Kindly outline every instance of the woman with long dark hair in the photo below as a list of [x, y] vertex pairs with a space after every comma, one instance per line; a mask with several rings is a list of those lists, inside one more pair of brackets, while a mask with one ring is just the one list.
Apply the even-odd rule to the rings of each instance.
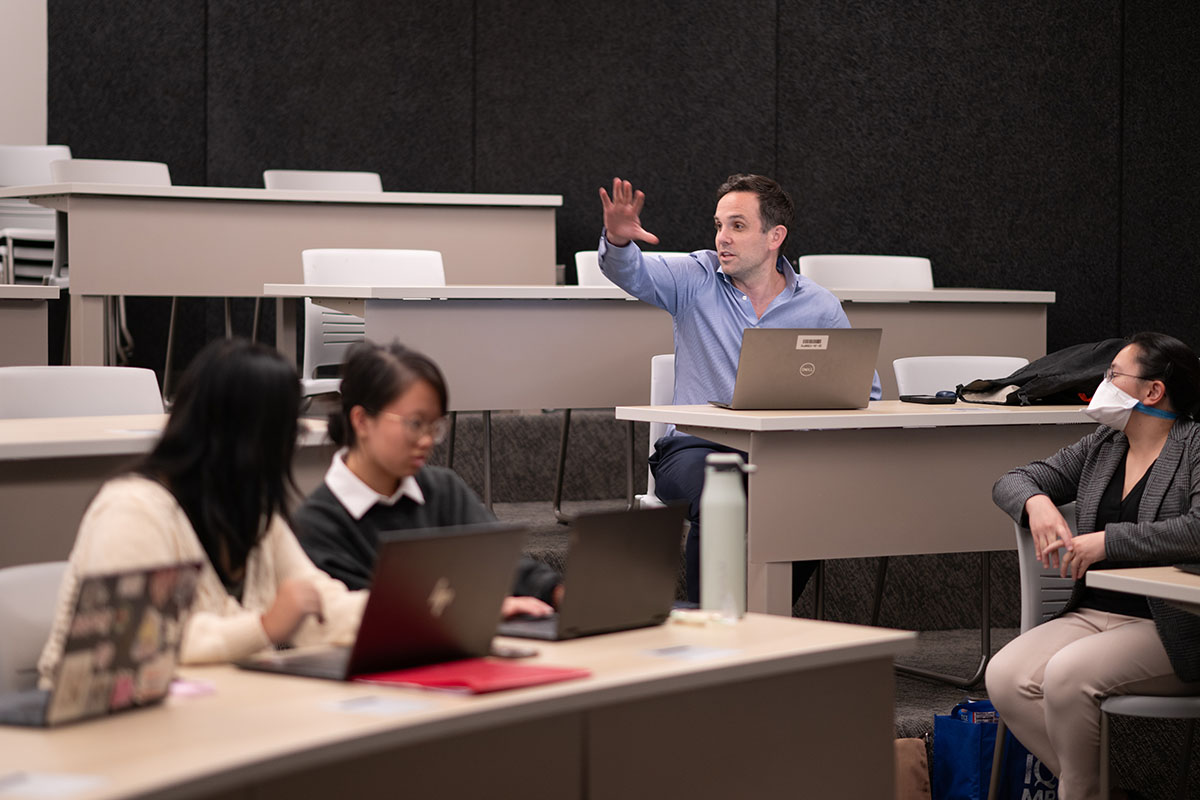
[[129, 473], [106, 482], [92, 501], [82, 519], [60, 596], [58, 616], [38, 667], [47, 679], [59, 658], [78, 580], [83, 575], [195, 560], [204, 561], [192, 613], [183, 634], [180, 660], [187, 664], [235, 660], [272, 645], [353, 641], [366, 595], [353, 592], [312, 565], [289, 528], [286, 497], [294, 487], [290, 468], [298, 430], [299, 384], [295, 369], [273, 349], [243, 340], [222, 340], [205, 347], [186, 371], [161, 438], [151, 452]]
[[[1059, 797], [1068, 800], [1099, 797], [1101, 699], [1121, 694], [1178, 695], [1200, 693], [1200, 617], [1169, 606], [1161, 600], [1086, 587], [1084, 575], [1090, 569], [1161, 565], [1200, 560], [1200, 425], [1195, 420], [1200, 407], [1200, 364], [1194, 351], [1178, 340], [1160, 333], [1138, 333], [1114, 358], [1087, 411], [1101, 426], [1074, 445], [1004, 475], [993, 488], [994, 501], [1014, 519], [1028, 524], [1044, 564], [1076, 579], [1073, 593], [1063, 613], [1019, 636], [993, 658], [986, 673], [988, 694], [1015, 736], [1060, 777]], [[1075, 500], [1078, 535], [1074, 536], [1056, 506]]]
[[[353, 588], [366, 588], [371, 578], [382, 532], [492, 522], [496, 519], [452, 470], [425, 465], [430, 451], [447, 433], [448, 392], [442, 372], [430, 358], [396, 343], [386, 346], [365, 342], [349, 348], [342, 372], [340, 406], [329, 415], [329, 436], [342, 448], [333, 458], [324, 481], [295, 512], [296, 529], [299, 540], [316, 565]], [[504, 614], [548, 614], [560, 581], [558, 572], [525, 556], [519, 564], [512, 595], [504, 603]]]

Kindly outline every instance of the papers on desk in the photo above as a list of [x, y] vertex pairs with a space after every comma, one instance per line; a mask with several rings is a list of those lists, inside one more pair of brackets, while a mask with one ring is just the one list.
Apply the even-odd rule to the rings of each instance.
[[643, 651], [649, 656], [692, 662], [716, 659], [737, 654], [739, 650], [728, 648], [719, 648], [701, 645], [678, 645]]
[[365, 696], [341, 700], [326, 704], [327, 709], [335, 711], [380, 716], [387, 716], [407, 714], [426, 709], [431, 706], [430, 702], [411, 698], [367, 695]]

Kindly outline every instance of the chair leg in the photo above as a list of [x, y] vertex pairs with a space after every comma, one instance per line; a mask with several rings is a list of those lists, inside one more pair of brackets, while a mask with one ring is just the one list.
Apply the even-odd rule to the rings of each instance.
[[634, 506], [634, 494], [635, 466], [637, 458], [636, 447], [636, 430], [634, 421], [629, 421], [627, 426], [628, 436], [628, 451], [629, 457], [627, 466], [626, 487], [626, 495], [627, 503], [626, 510], [633, 510]]
[[574, 518], [562, 512], [561, 508], [562, 504], [564, 477], [572, 409], [565, 408], [560, 436], [560, 443], [556, 468], [553, 510], [557, 522], [561, 524], [569, 523]]
[[224, 324], [224, 335], [227, 340], [233, 337], [232, 325], [232, 315], [231, 298], [225, 297], [223, 300]]
[[250, 337], [252, 342], [257, 342], [261, 315], [262, 297], [255, 297], [254, 302], [252, 321], [251, 335]]
[[486, 409], [483, 413], [483, 501], [489, 511], [493, 509], [492, 494], [491, 447], [492, 443], [491, 418], [491, 411]]
[[134, 340], [128, 325], [128, 321], [125, 296], [117, 296], [115, 300], [116, 306], [116, 346], [118, 356], [125, 365], [130, 365], [134, 346]]
[[878, 558], [877, 566], [870, 626], [878, 626], [881, 612], [882, 602], [886, 580], [889, 558], [886, 556]]
[[1178, 800], [1182, 800], [1186, 797], [1188, 786], [1187, 780], [1189, 775], [1192, 748], [1195, 736], [1196, 718], [1188, 720], [1178, 776], [1176, 796]]
[[165, 359], [164, 364], [162, 389], [164, 402], [169, 402], [171, 387], [171, 369], [172, 365], [178, 306], [178, 298], [172, 296]]
[[998, 722], [988, 791], [987, 800], [996, 800], [1003, 767], [1007, 729], [1003, 719], [998, 718]]
[[991, 613], [990, 592], [991, 552], [980, 552], [980, 575], [979, 579], [980, 599], [980, 662], [974, 674], [966, 678], [906, 665], [896, 665], [896, 672], [947, 684], [964, 689], [973, 688], [983, 681], [991, 654]]
[[1100, 781], [1100, 797], [1105, 798], [1110, 797], [1110, 765], [1109, 761], [1110, 745], [1110, 716], [1101, 710], [1100, 727]]
[[825, 619], [826, 577], [825, 570], [826, 561], [818, 561], [815, 569], [814, 600], [814, 616], [816, 620], [821, 620]]

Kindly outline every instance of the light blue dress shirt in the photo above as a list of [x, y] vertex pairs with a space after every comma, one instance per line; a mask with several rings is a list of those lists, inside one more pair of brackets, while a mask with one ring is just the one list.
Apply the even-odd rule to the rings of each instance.
[[[599, 262], [602, 273], [628, 293], [673, 315], [675, 358], [674, 405], [704, 404], [713, 399], [728, 403], [732, 398], [743, 332], [747, 328], [842, 328], [851, 326], [836, 296], [810, 279], [796, 273], [782, 255], [775, 268], [789, 281], [787, 287], [771, 301], [761, 318], [756, 314], [753, 304], [721, 270], [715, 250], [699, 250], [687, 256], [662, 256], [642, 252], [635, 242], [620, 248], [609, 244], [602, 231], [599, 247]], [[873, 400], [881, 398], [881, 387], [877, 373], [870, 393]], [[676, 433], [671, 425], [668, 436]]]

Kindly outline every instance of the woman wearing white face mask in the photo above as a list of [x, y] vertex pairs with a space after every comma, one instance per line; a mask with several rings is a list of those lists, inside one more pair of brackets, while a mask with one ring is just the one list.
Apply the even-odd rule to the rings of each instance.
[[[1012, 470], [995, 483], [993, 500], [1016, 520], [1027, 521], [1044, 563], [1077, 580], [1070, 600], [1063, 614], [1025, 633], [1001, 650], [989, 664], [986, 681], [989, 695], [1016, 737], [1060, 777], [1059, 799], [1066, 800], [1099, 797], [1099, 703], [1103, 697], [1124, 693], [1176, 695], [1200, 693], [1200, 617], [1140, 596], [1087, 588], [1082, 577], [1088, 569], [1157, 565], [1200, 560], [1200, 424], [1193, 420], [1200, 409], [1200, 363], [1192, 350], [1177, 339], [1158, 333], [1138, 333], [1114, 358], [1086, 413], [1101, 424], [1095, 432], [1044, 460]], [[1077, 536], [1073, 536], [1055, 505], [1076, 501]]]

